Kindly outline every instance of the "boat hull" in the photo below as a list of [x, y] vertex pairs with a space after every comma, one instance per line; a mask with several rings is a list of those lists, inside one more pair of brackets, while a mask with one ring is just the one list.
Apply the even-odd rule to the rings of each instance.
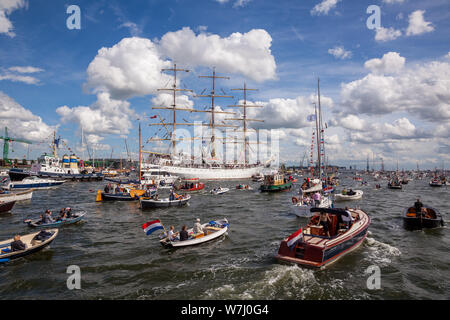
[[288, 182], [290, 183], [287, 183], [279, 185], [261, 185], [260, 187], [260, 191], [263, 192], [276, 192], [287, 191], [291, 189], [292, 187], [292, 182]]
[[26, 182], [26, 180], [21, 181], [11, 182], [5, 187], [5, 189], [10, 190], [15, 190], [36, 189], [47, 189], [57, 187], [63, 184], [65, 182], [63, 181], [53, 181], [31, 182]]
[[3, 213], [8, 212], [12, 209], [16, 202], [17, 201], [12, 201], [8, 202], [0, 203], [0, 213]]
[[336, 194], [335, 197], [335, 201], [350, 201], [357, 200], [361, 199], [363, 195], [363, 191], [359, 190], [355, 190], [356, 195], [350, 195]]
[[137, 197], [131, 197], [131, 195], [127, 194], [110, 194], [102, 192], [101, 194], [102, 200], [103, 201], [135, 201], [140, 199]]
[[432, 209], [436, 214], [436, 218], [429, 218], [413, 216], [408, 215], [408, 210], [412, 209], [414, 208], [406, 208], [404, 211], [402, 216], [403, 220], [403, 225], [405, 229], [410, 230], [415, 230], [428, 229], [437, 228], [443, 226], [444, 222], [440, 213], [438, 210], [427, 206], [426, 209]]
[[0, 194], [0, 201], [8, 202], [11, 201], [20, 201], [29, 200], [32, 198], [33, 190], [25, 190], [27, 191], [15, 192]]
[[78, 181], [102, 181], [105, 177], [101, 174], [71, 174], [59, 173], [45, 172], [39, 171], [37, 174], [38, 177], [43, 178], [55, 178], [67, 180]]
[[78, 216], [76, 218], [68, 219], [61, 221], [56, 222], [47, 224], [39, 224], [36, 222], [31, 221], [28, 224], [29, 227], [38, 228], [55, 228], [60, 227], [64, 225], [67, 225], [76, 223], [80, 221], [84, 218], [85, 214], [86, 213], [81, 213], [83, 214], [78, 214]]
[[162, 166], [160, 170], [169, 172], [172, 175], [178, 176], [182, 179], [187, 179], [198, 178], [201, 180], [234, 180], [251, 179], [252, 175], [259, 173], [264, 167], [262, 166], [243, 168], [238, 168], [234, 169], [230, 168], [204, 168], [169, 166]]

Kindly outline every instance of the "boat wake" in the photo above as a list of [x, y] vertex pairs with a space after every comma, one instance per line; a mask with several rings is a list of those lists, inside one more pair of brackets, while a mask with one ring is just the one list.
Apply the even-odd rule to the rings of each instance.
[[207, 299], [237, 299], [239, 300], [252, 299], [338, 299], [338, 297], [349, 296], [344, 287], [344, 280], [340, 279], [328, 279], [323, 284], [316, 277], [314, 270], [302, 268], [296, 265], [276, 265], [275, 267], [263, 273], [262, 277], [258, 277], [258, 280], [248, 279], [247, 282], [236, 284], [226, 284], [219, 287], [210, 289], [205, 292]]
[[379, 266], [386, 266], [392, 263], [391, 257], [401, 256], [401, 251], [397, 248], [388, 244], [379, 241], [375, 239], [370, 237], [366, 237], [365, 245], [368, 250], [368, 256], [365, 260], [369, 260]]

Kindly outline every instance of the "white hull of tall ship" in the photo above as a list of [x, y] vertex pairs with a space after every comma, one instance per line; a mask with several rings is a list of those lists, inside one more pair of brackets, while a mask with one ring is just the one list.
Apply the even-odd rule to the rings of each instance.
[[[293, 205], [294, 212], [297, 216], [302, 217], [311, 217], [312, 215], [311, 211], [310, 210], [315, 207], [313, 203], [313, 205], [303, 205], [299, 203]], [[321, 202], [318, 206], [320, 208], [331, 208], [332, 204], [332, 200], [331, 199], [327, 197], [322, 197]]]
[[233, 180], [250, 179], [254, 175], [260, 172], [264, 169], [264, 166], [260, 166], [243, 168], [227, 168], [219, 167], [199, 168], [193, 167], [171, 166], [162, 166], [161, 169], [170, 173], [170, 174], [178, 176], [183, 179], [187, 179], [198, 178], [201, 180]]

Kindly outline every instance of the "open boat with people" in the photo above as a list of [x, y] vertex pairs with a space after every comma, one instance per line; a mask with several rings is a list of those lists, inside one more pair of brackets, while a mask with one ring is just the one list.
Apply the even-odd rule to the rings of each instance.
[[230, 190], [229, 188], [225, 188], [219, 187], [220, 188], [215, 188], [210, 191], [211, 194], [218, 195], [223, 194], [229, 191]]
[[30, 220], [32, 219], [24, 220], [24, 222], [28, 224], [29, 227], [38, 228], [53, 228], [76, 223], [82, 220], [87, 212], [77, 212], [79, 213], [74, 213], [68, 218], [64, 218], [58, 221], [55, 221], [50, 223], [46, 223], [46, 224], [42, 223], [40, 219], [36, 220]]
[[218, 238], [225, 234], [228, 230], [229, 226], [229, 221], [225, 218], [223, 219], [214, 221], [210, 221], [209, 223], [202, 224], [202, 227], [205, 233], [194, 234], [193, 228], [187, 230], [189, 237], [187, 240], [181, 241], [178, 234], [175, 240], [170, 241], [167, 237], [161, 240], [160, 241], [161, 245], [168, 248], [175, 248], [184, 247], [201, 244]]
[[248, 185], [244, 185], [240, 184], [236, 186], [236, 189], [239, 190], [253, 190], [253, 188]]
[[0, 213], [3, 213], [8, 212], [12, 209], [16, 202], [17, 201], [7, 201], [9, 202], [0, 201]]
[[325, 234], [323, 225], [319, 225], [320, 215], [314, 215], [306, 226], [306, 227], [299, 229], [281, 242], [276, 258], [281, 261], [299, 264], [310, 267], [324, 267], [336, 261], [340, 258], [359, 247], [366, 237], [371, 220], [367, 213], [359, 209], [348, 209], [353, 220], [350, 224], [350, 228], [342, 227], [343, 216], [347, 216], [346, 209], [314, 208], [310, 210], [314, 213], [328, 215], [329, 219], [328, 226], [329, 236]]
[[97, 202], [106, 201], [136, 201], [140, 199], [138, 198], [142, 196], [148, 191], [142, 189], [138, 186], [132, 185], [117, 185], [116, 187], [112, 186], [111, 189], [109, 186], [105, 187], [104, 192], [97, 190], [97, 195], [96, 200]]
[[395, 179], [391, 179], [388, 184], [388, 188], [391, 189], [402, 189], [402, 185], [400, 181], [399, 180], [394, 178]]
[[175, 186], [174, 189], [178, 191], [187, 192], [197, 192], [202, 190], [205, 188], [205, 184], [200, 182], [198, 182], [198, 179], [193, 181], [185, 180], [184, 179], [184, 184], [183, 184], [179, 186]]
[[402, 215], [405, 228], [411, 230], [419, 230], [425, 228], [435, 228], [439, 227], [444, 226], [444, 222], [442, 216], [438, 210], [429, 206], [424, 205], [418, 213], [415, 207], [411, 207], [405, 208]]
[[430, 186], [433, 187], [442, 187], [443, 185], [441, 181], [441, 180], [436, 177], [432, 179], [429, 183]]
[[336, 194], [335, 197], [335, 201], [350, 201], [357, 200], [361, 199], [363, 195], [363, 191], [361, 190], [350, 190], [354, 192], [352, 192], [348, 191], [344, 193]]
[[148, 209], [166, 207], [181, 206], [186, 205], [191, 198], [190, 194], [185, 196], [180, 195], [173, 200], [170, 200], [170, 198], [166, 198], [160, 199], [153, 197], [141, 197], [140, 200], [140, 205], [142, 210]]
[[49, 229], [21, 236], [20, 239], [26, 246], [26, 249], [17, 251], [12, 251], [10, 244], [14, 242], [14, 238], [3, 241], [0, 242], [0, 263], [5, 263], [15, 259], [29, 255], [39, 251], [46, 247], [55, 239], [58, 234], [58, 229]]

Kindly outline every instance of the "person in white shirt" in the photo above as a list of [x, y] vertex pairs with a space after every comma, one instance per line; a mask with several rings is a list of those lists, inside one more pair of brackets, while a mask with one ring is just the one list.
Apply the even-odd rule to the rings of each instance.
[[341, 217], [343, 224], [349, 229], [354, 219], [353, 218], [350, 212], [348, 207], [345, 207], [345, 212]]
[[174, 233], [174, 226], [172, 226], [174, 225], [170, 226], [168, 234], [168, 237], [169, 241], [173, 241], [175, 240], [177, 235], [178, 235], [178, 233]]
[[204, 231], [202, 225], [200, 224], [200, 220], [201, 219], [197, 218], [195, 223], [193, 229], [194, 234], [203, 233]]

